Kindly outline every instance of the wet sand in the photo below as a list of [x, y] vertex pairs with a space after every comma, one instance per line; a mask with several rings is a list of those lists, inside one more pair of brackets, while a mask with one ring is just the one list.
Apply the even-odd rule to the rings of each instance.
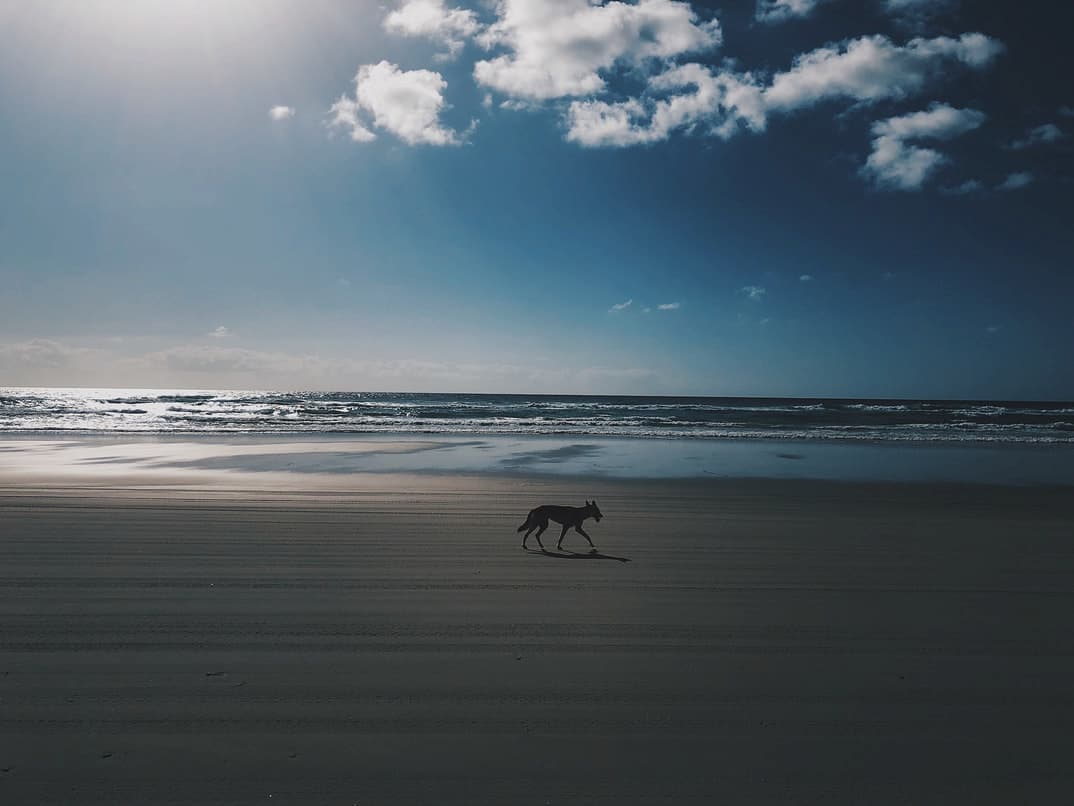
[[[1057, 803], [1074, 790], [1070, 748], [1074, 716], [1074, 497], [1065, 489], [782, 481], [661, 482], [386, 474], [320, 482], [315, 475], [248, 474], [213, 482], [112, 476], [100, 485], [64, 480], [0, 478], [0, 801], [7, 803], [498, 803]], [[587, 527], [601, 555], [524, 553], [515, 528], [538, 502], [576, 503], [595, 496], [606, 518]], [[572, 534], [565, 545], [583, 553], [589, 546]]]

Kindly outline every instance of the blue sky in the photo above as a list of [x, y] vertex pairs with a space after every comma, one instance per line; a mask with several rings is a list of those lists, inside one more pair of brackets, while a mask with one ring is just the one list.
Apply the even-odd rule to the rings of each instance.
[[6, 3], [0, 11], [0, 384], [824, 396], [1071, 398], [1074, 104], [1071, 4], [906, 0], [746, 0], [709, 4], [653, 0], [603, 4], [574, 0], [463, 2], [188, 2]]

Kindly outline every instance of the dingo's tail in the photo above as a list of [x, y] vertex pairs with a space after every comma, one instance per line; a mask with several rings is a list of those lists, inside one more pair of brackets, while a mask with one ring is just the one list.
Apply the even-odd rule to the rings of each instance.
[[526, 519], [524, 523], [518, 527], [516, 531], [520, 533], [527, 529], [529, 526], [534, 513], [537, 510], [531, 510]]

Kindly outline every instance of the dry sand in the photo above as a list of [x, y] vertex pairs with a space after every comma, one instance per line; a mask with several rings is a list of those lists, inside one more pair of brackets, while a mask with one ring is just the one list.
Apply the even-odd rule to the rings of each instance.
[[[352, 480], [351, 489], [333, 491], [306, 478], [258, 477], [258, 491], [193, 485], [140, 487], [110, 479], [107, 489], [5, 480], [0, 493], [0, 803], [500, 803], [1061, 803], [1074, 791], [1071, 729], [1074, 725], [1074, 495], [1068, 490], [795, 482], [625, 482], [388, 475]], [[589, 529], [604, 555], [592, 558], [523, 553], [515, 528], [537, 502], [579, 503], [595, 495], [607, 518]]]

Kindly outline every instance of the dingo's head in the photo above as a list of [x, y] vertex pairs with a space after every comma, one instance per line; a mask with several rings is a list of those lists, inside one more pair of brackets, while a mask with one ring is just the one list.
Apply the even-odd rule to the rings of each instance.
[[587, 515], [593, 517], [598, 522], [602, 519], [602, 514], [595, 501], [590, 501], [586, 500], [586, 511]]

